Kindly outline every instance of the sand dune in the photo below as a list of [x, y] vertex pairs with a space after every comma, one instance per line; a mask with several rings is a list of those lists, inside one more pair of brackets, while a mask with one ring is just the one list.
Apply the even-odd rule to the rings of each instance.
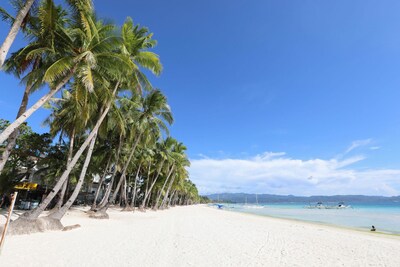
[[83, 211], [78, 209], [72, 210], [63, 220], [64, 226], [78, 223], [83, 227], [67, 232], [53, 232], [33, 234], [28, 236], [9, 236], [6, 245], [0, 258], [0, 266], [172, 266], [400, 266], [400, 237], [367, 232], [362, 232], [314, 224], [249, 215], [218, 210], [204, 206], [191, 206], [189, 207], [176, 207], [164, 211], [140, 213], [126, 213], [110, 209], [110, 220], [96, 220], [87, 218]]

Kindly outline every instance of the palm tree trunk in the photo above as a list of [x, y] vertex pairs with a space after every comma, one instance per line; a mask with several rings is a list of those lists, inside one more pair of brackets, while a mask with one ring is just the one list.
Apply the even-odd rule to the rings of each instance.
[[76, 164], [82, 154], [89, 144], [89, 143], [93, 138], [95, 133], [94, 129], [76, 153], [70, 164], [69, 164], [64, 172], [54, 187], [47, 196], [37, 208], [29, 212], [24, 213], [24, 217], [27, 217], [27, 219], [34, 220], [38, 218], [40, 214], [41, 214], [61, 188], [61, 187], [68, 177], [73, 168]]
[[99, 205], [99, 209], [106, 208], [104, 207], [108, 204], [108, 200], [114, 183], [116, 174], [117, 172], [117, 167], [119, 160], [123, 142], [122, 141], [122, 136], [120, 136], [120, 141], [118, 147], [117, 153], [116, 160], [113, 173], [111, 179], [111, 180], [101, 201]]
[[[111, 106], [111, 100], [107, 106], [100, 118], [97, 122], [95, 126], [87, 138], [76, 153], [64, 172], [54, 187], [51, 191], [38, 207], [33, 210], [29, 212], [24, 213], [24, 216], [26, 219], [33, 220], [37, 219], [57, 193], [60, 189], [62, 185], [68, 177], [73, 168], [76, 164], [80, 157], [91, 141], [95, 136], [97, 132], [108, 112]], [[120, 83], [117, 83], [116, 87], [113, 94], [115, 93]]]
[[165, 181], [158, 195], [153, 209], [156, 210], [157, 210], [160, 205], [159, 204], [159, 203], [162, 193], [163, 192], [166, 185], [173, 171], [174, 167], [174, 165], [172, 165], [167, 176]]
[[[12, 150], [15, 146], [17, 138], [19, 134], [18, 128], [12, 132], [7, 141], [8, 141], [4, 151], [1, 156], [0, 161], [0, 175], [5, 165], [10, 155]], [[26, 108], [28, 104], [29, 98], [29, 94], [32, 88], [32, 85], [26, 85], [25, 89], [19, 109], [16, 118], [20, 117], [26, 110]]]
[[99, 205], [98, 206], [99, 209], [103, 208], [108, 204], [108, 200], [111, 192], [112, 187], [114, 183], [114, 181], [115, 173], [113, 173], [111, 180], [108, 186], [107, 187], [106, 191]]
[[167, 207], [170, 206], [174, 206], [174, 202], [176, 191], [177, 190], [174, 190], [171, 195], [170, 199], [168, 201]]
[[[125, 180], [126, 172], [130, 164], [136, 148], [141, 138], [142, 133], [139, 133], [139, 134], [131, 150], [131, 152], [129, 156], [128, 160], [127, 160], [122, 173], [121, 176], [119, 183], [118, 182], [117, 187], [115, 191], [116, 192], [118, 192], [121, 186], [123, 181]], [[114, 194], [110, 202], [110, 203], [114, 203], [117, 194]]]
[[121, 205], [125, 208], [124, 209], [129, 206], [127, 202], [128, 202], [127, 195], [127, 180], [125, 175], [123, 182], [123, 184], [121, 190], [121, 196], [120, 201]]
[[[64, 203], [64, 200], [67, 189], [68, 184], [69, 180], [68, 177], [65, 182], [64, 182], [60, 193], [60, 197], [55, 207], [57, 210], [61, 208]], [[75, 137], [75, 129], [73, 129], [70, 139], [69, 149], [67, 161], [67, 165], [71, 162], [73, 154], [74, 141]]]
[[87, 169], [89, 165], [93, 151], [96, 140], [97, 134], [97, 132], [92, 139], [89, 147], [88, 150], [84, 164], [82, 169], [80, 175], [78, 182], [72, 194], [66, 203], [59, 210], [54, 213], [50, 214], [49, 217], [60, 220], [65, 214], [67, 211], [72, 205], [76, 199], [84, 182], [84, 179], [86, 175]]
[[24, 122], [36, 111], [44, 104], [48, 102], [71, 78], [75, 69], [76, 68], [74, 68], [67, 77], [62, 80], [56, 87], [55, 89], [51, 89], [48, 93], [41, 98], [31, 107], [27, 110], [21, 115], [3, 131], [0, 135], [0, 143], [2, 143]]
[[131, 207], [133, 210], [134, 212], [135, 206], [136, 196], [137, 184], [137, 180], [138, 180], [141, 167], [141, 163], [140, 163], [136, 174], [135, 177], [133, 193], [131, 205]]
[[152, 196], [152, 191], [149, 191], [149, 195], [147, 201], [144, 203], [146, 203], [145, 207], [150, 207], [151, 200]]
[[[146, 196], [148, 192], [149, 181], [151, 183], [150, 173], [151, 169], [151, 165], [150, 162], [148, 168], [147, 172], [146, 183], [146, 187], [144, 196]], [[144, 206], [144, 200], [143, 198], [142, 203], [139, 208], [139, 210], [142, 210], [142, 206]]]
[[174, 175], [170, 182], [166, 193], [162, 202], [160, 206], [161, 208], [165, 208], [166, 203], [168, 198], [169, 192], [172, 187], [172, 185], [174, 181], [176, 176]]
[[112, 156], [112, 154], [111, 153], [107, 163], [106, 167], [102, 176], [100, 179], [97, 190], [96, 191], [93, 203], [92, 202], [91, 210], [95, 210], [95, 209], [97, 205], [97, 201], [99, 194], [101, 190], [102, 185], [109, 170], [110, 165]]
[[143, 201], [141, 209], [144, 210], [144, 209], [146, 202], [146, 201], [151, 193], [152, 190], [158, 178], [165, 160], [164, 159], [161, 163], [155, 178], [154, 179], [154, 180], [149, 189], [149, 190], [145, 196]]
[[10, 30], [7, 36], [0, 49], [0, 69], [1, 69], [4, 63], [7, 56], [8, 52], [18, 33], [23, 21], [28, 13], [31, 7], [35, 0], [27, 0], [24, 6], [20, 9]]
[[117, 194], [120, 190], [123, 180], [123, 177], [121, 176], [117, 185], [114, 191], [114, 193], [111, 198], [110, 201], [111, 204], [114, 204], [116, 199]]
[[123, 170], [121, 178], [123, 177], [125, 180], [126, 173], [128, 168], [130, 164], [136, 148], [141, 138], [142, 134], [141, 131], [136, 139], [134, 144], [131, 149], [131, 152], [125, 165]]

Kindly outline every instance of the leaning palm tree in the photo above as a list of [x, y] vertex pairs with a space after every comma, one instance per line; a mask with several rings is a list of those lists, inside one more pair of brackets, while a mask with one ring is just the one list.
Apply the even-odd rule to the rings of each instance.
[[97, 202], [101, 190], [107, 176], [111, 175], [111, 178], [103, 196], [103, 198], [99, 205], [99, 206], [103, 204], [108, 197], [111, 191], [109, 188], [111, 189], [117, 169], [124, 139], [126, 139], [126, 132], [127, 130], [125, 122], [124, 115], [118, 102], [112, 104], [112, 107], [108, 115], [99, 130], [99, 142], [102, 143], [104, 157], [108, 159], [103, 174], [100, 179], [98, 186], [91, 209], [92, 211], [96, 211], [98, 207]]
[[171, 139], [168, 138], [165, 140], [157, 143], [156, 146], [157, 149], [156, 152], [155, 164], [156, 168], [151, 184], [150, 184], [146, 194], [145, 195], [142, 204], [140, 208], [143, 211], [146, 206], [147, 206], [154, 187], [163, 171], [163, 166], [165, 170], [166, 169], [164, 164], [167, 162], [170, 150], [173, 145], [173, 143]]
[[[124, 183], [125, 175], [134, 154], [137, 145], [141, 137], [145, 131], [150, 132], [158, 132], [163, 130], [168, 134], [168, 129], [165, 123], [166, 122], [170, 124], [173, 122], [172, 114], [166, 98], [159, 90], [152, 90], [146, 97], [139, 99], [141, 103], [141, 106], [139, 110], [135, 110], [135, 106], [137, 103], [138, 98], [134, 96], [131, 99], [125, 98], [120, 101], [127, 106], [132, 106], [131, 113], [134, 117], [133, 121], [136, 135], [130, 154], [126, 162], [120, 181], [117, 186], [116, 191], [117, 193], [123, 183]], [[149, 191], [145, 197], [146, 201], [161, 171], [163, 163], [163, 159], [153, 183], [150, 187]], [[164, 158], [164, 152], [160, 151], [159, 155]], [[115, 199], [116, 195], [115, 193], [111, 201], [113, 203]]]
[[[142, 88], [149, 90], [151, 86], [146, 77], [141, 71], [140, 67], [150, 70], [154, 75], [159, 75], [162, 69], [162, 67], [158, 55], [147, 50], [154, 47], [156, 45], [156, 41], [152, 39], [152, 34], [148, 34], [148, 29], [138, 25], [134, 25], [132, 19], [128, 17], [122, 27], [121, 31], [121, 35], [123, 42], [120, 51], [122, 55], [128, 56], [133, 64], [138, 67], [133, 69], [131, 74], [125, 80], [122, 86], [126, 88], [132, 88], [137, 90], [133, 92], [134, 96], [130, 99], [125, 98], [121, 100], [122, 107], [124, 108], [129, 121], [127, 124], [131, 131], [130, 139], [131, 143], [130, 153], [123, 168], [120, 179], [115, 191], [118, 192], [121, 186], [126, 183], [126, 176], [129, 165], [135, 152], [135, 149], [141, 139], [143, 132], [142, 128], [143, 116], [140, 116], [138, 111], [140, 96], [138, 93], [142, 93]], [[114, 202], [117, 194], [114, 194], [111, 200], [112, 204]], [[128, 209], [128, 205], [125, 207]]]
[[168, 197], [171, 198], [169, 194], [170, 194], [171, 189], [176, 179], [184, 179], [188, 176], [186, 168], [190, 165], [190, 163], [185, 153], [186, 147], [181, 143], [176, 143], [174, 147], [174, 150], [172, 156], [174, 157], [173, 166], [173, 173], [172, 177], [169, 182], [169, 185], [165, 193], [164, 198], [160, 204], [159, 204], [161, 208], [164, 208], [168, 206]]
[[96, 19], [86, 0], [70, 0], [73, 10], [71, 26], [65, 29], [61, 30], [57, 37], [62, 45], [61, 51], [50, 49], [46, 49], [31, 47], [30, 54], [43, 54], [51, 56], [54, 60], [44, 73], [42, 81], [47, 83], [50, 87], [50, 91], [39, 99], [34, 105], [27, 110], [4, 130], [0, 135], [0, 143], [4, 142], [15, 129], [44, 104], [48, 102], [72, 77], [81, 81], [89, 92], [93, 92], [94, 82], [94, 78], [93, 71], [106, 73], [116, 61], [122, 64], [133, 66], [130, 60], [125, 56], [112, 50], [120, 45], [121, 40], [114, 34], [110, 34], [115, 27], [112, 25], [104, 25], [99, 29], [96, 23]]
[[[76, 25], [76, 27], [70, 30], [76, 34], [74, 41], [79, 49], [75, 49], [77, 53], [65, 61], [68, 62], [75, 58], [79, 62], [74, 64], [74, 80], [82, 84], [89, 92], [93, 92], [95, 83], [101, 84], [100, 90], [104, 96], [108, 96], [107, 100], [104, 107], [101, 111], [98, 119], [87, 138], [78, 150], [50, 194], [46, 198], [37, 209], [27, 214], [26, 217], [32, 220], [36, 219], [58, 192], [81, 155], [95, 136], [102, 122], [106, 116], [110, 108], [112, 103], [111, 99], [113, 99], [120, 84], [118, 80], [126, 76], [129, 68], [132, 68], [132, 63], [124, 57], [115, 52], [120, 43], [118, 38], [113, 34], [115, 33], [113, 25], [105, 25], [101, 22], [97, 22], [89, 28], [81, 29], [82, 25]], [[59, 61], [49, 68], [56, 73], [62, 73], [62, 69], [57, 69], [66, 65]], [[85, 20], [91, 19], [93, 21], [94, 17], [89, 17]], [[104, 90], [107, 86], [110, 90]], [[118, 79], [113, 82], [112, 79]]]
[[[71, 161], [73, 156], [75, 136], [84, 133], [88, 123], [93, 114], [98, 111], [97, 108], [97, 102], [94, 94], [90, 94], [87, 90], [75, 82], [72, 91], [64, 90], [62, 99], [54, 99], [53, 112], [45, 122], [50, 125], [50, 133], [53, 137], [59, 134], [61, 138], [64, 134], [69, 138], [69, 147], [66, 165], [68, 165]], [[60, 193], [59, 200], [55, 208], [61, 208], [67, 188], [69, 179], [67, 179], [64, 183]]]
[[[62, 49], [62, 44], [57, 37], [61, 35], [62, 28], [66, 26], [66, 12], [59, 6], [55, 6], [52, 0], [44, 0], [37, 9], [38, 11], [31, 15], [24, 23], [25, 35], [31, 42], [27, 47], [23, 48], [12, 54], [10, 58], [5, 63], [4, 70], [15, 75], [17, 78], [21, 79], [23, 84], [25, 84], [25, 89], [16, 118], [20, 117], [26, 110], [28, 103], [30, 94], [44, 86], [42, 79], [46, 69], [54, 59], [50, 55], [55, 53], [36, 53], [33, 51], [44, 50], [54, 51]], [[19, 133], [17, 128], [12, 132], [7, 141], [5, 149], [0, 158], [0, 174], [11, 152], [14, 147]]]
[[166, 158], [166, 173], [164, 181], [162, 186], [159, 191], [155, 202], [153, 208], [155, 210], [157, 210], [159, 206], [161, 197], [163, 194], [167, 184], [171, 176], [174, 171], [175, 165], [175, 160], [174, 155], [175, 157], [173, 150], [174, 150], [174, 146], [177, 144], [177, 140], [171, 137], [168, 137], [164, 142], [168, 145], [164, 146], [167, 148], [165, 152]]
[[[161, 65], [157, 56], [153, 53], [144, 51], [144, 49], [149, 48], [153, 46], [153, 42], [151, 39], [151, 35], [147, 36], [142, 34], [137, 34], [130, 38], [124, 38], [132, 31], [125, 27], [127, 23], [126, 22], [122, 28], [122, 38], [123, 42], [122, 49], [115, 51], [120, 53], [122, 59], [129, 58], [130, 62], [129, 66], [132, 67], [127, 73], [134, 73], [133, 77], [145, 77], [139, 70], [138, 65], [150, 69], [153, 73], [158, 74], [161, 70]], [[59, 210], [51, 215], [51, 217], [59, 220], [62, 217], [72, 204], [77, 196], [82, 185], [95, 143], [98, 129], [96, 129], [91, 141], [83, 168], [79, 179], [75, 189], [67, 203]], [[113, 102], [117, 88], [121, 87], [129, 89], [136, 89], [140, 86], [143, 79], [132, 79], [132, 76], [126, 76], [126, 73], [120, 73], [116, 72], [111, 79], [118, 75], [117, 84], [110, 99], [103, 103], [107, 103], [108, 108], [107, 113]], [[127, 166], [129, 166], [131, 158], [140, 139], [140, 134], [136, 139], [132, 148], [132, 151], [128, 160]], [[159, 110], [158, 112], [165, 113], [164, 119], [172, 121], [172, 115], [168, 112]], [[124, 168], [121, 179], [126, 186], [126, 172], [127, 168]], [[139, 38], [140, 42], [135, 43], [135, 46], [132, 46], [132, 42]], [[84, 79], [80, 81], [87, 87], [87, 80]], [[101, 23], [96, 23], [96, 25], [102, 26]], [[147, 30], [142, 32], [146, 34]], [[102, 34], [101, 30], [97, 31]], [[100, 84], [105, 84], [105, 81]], [[83, 74], [84, 78], [86, 73]], [[104, 73], [100, 72], [98, 73], [102, 74]], [[126, 193], [125, 189], [123, 192]]]
[[8, 52], [18, 33], [28, 14], [35, 0], [27, 0], [24, 2], [16, 0], [12, 0], [11, 4], [18, 9], [17, 16], [14, 18], [7, 13], [4, 9], [0, 8], [0, 14], [4, 20], [10, 21], [12, 25], [3, 43], [0, 48], [0, 70], [4, 63], [7, 56]]

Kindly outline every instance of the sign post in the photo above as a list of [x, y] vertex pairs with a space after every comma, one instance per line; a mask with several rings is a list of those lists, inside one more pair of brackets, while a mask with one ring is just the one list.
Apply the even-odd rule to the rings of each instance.
[[4, 227], [1, 237], [0, 242], [0, 255], [2, 250], [2, 249], [4, 245], [7, 231], [9, 223], [11, 218], [12, 212], [14, 207], [18, 192], [14, 192], [13, 196], [12, 194], [11, 204], [9, 208], [8, 213], [7, 219], [5, 224]]

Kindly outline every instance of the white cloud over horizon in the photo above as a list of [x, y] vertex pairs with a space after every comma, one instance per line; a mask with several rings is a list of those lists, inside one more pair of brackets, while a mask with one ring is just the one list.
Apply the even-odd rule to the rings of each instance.
[[[222, 159], [204, 158], [191, 160], [191, 165], [189, 169], [191, 180], [195, 182], [201, 194], [229, 192], [263, 193], [288, 195], [288, 194], [305, 196], [314, 195], [360, 194], [367, 195], [380, 195], [389, 196], [400, 195], [400, 169], [369, 169], [357, 170], [353, 165], [365, 159], [365, 157], [360, 155], [339, 159], [335, 158], [329, 159], [321, 159], [317, 158], [307, 160], [290, 158], [283, 152], [267, 152], [250, 158], [226, 158]], [[369, 144], [371, 140], [362, 142], [355, 142], [346, 150], [346, 154], [357, 147]]]

